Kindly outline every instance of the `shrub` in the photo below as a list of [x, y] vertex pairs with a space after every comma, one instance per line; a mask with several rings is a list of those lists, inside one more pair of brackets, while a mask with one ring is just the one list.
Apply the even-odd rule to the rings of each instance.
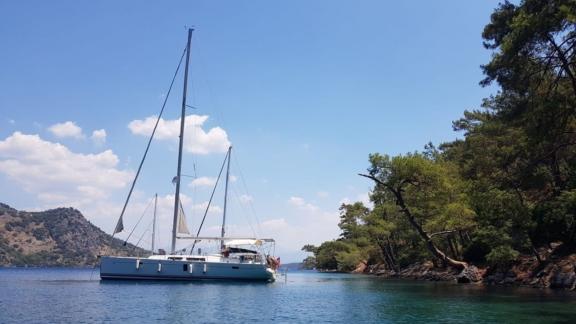
[[490, 265], [497, 266], [503, 266], [503, 267], [511, 265], [519, 256], [519, 252], [506, 245], [502, 245], [504, 246], [499, 246], [493, 249], [486, 255], [486, 259]]

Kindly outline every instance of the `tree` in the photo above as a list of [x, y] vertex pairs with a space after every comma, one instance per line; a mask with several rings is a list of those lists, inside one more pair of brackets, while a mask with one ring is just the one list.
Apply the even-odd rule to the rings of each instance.
[[363, 227], [362, 228], [363, 219], [368, 215], [370, 210], [361, 202], [356, 202], [352, 204], [342, 204], [340, 208], [340, 221], [338, 225], [342, 231], [340, 237], [348, 240], [350, 239], [359, 238], [365, 235], [362, 231]]
[[464, 117], [454, 123], [455, 129], [465, 131], [465, 140], [446, 145], [446, 154], [461, 167], [464, 176], [472, 180], [474, 189], [471, 196], [481, 229], [492, 226], [509, 238], [511, 243], [501, 243], [519, 250], [532, 249], [537, 257], [536, 246], [556, 241], [574, 244], [576, 224], [569, 197], [576, 184], [576, 76], [576, 2], [567, 0], [525, 0], [516, 5], [506, 2], [500, 5], [492, 14], [491, 21], [484, 29], [485, 47], [494, 51], [492, 60], [482, 67], [486, 77], [480, 84], [487, 85], [496, 81], [501, 88], [499, 93], [485, 100], [483, 105], [484, 111], [465, 112]]
[[[464, 229], [473, 226], [473, 212], [468, 206], [463, 188], [463, 184], [452, 165], [444, 161], [432, 160], [418, 153], [390, 157], [377, 154], [370, 155], [371, 166], [368, 175], [362, 175], [376, 182], [375, 191], [383, 190], [391, 193], [395, 203], [400, 211], [406, 218], [412, 227], [424, 241], [427, 248], [433, 256], [453, 267], [463, 269], [467, 267], [467, 263], [450, 257], [433, 241], [434, 237]], [[440, 231], [431, 234], [430, 230], [439, 229], [439, 223], [445, 224]], [[452, 221], [442, 223], [440, 219]]]

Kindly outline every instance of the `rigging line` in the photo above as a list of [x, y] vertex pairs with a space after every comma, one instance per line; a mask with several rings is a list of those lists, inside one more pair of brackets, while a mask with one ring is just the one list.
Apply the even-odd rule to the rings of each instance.
[[246, 217], [247, 214], [250, 214], [247, 211], [246, 207], [242, 202], [238, 193], [238, 192], [234, 186], [231, 186], [233, 192], [236, 199], [241, 208], [244, 212], [242, 214], [245, 218], [252, 232], [252, 233], [256, 238], [260, 236], [258, 235], [257, 235], [252, 224], [251, 220]]
[[[197, 195], [197, 186], [192, 186], [192, 203], [194, 204], [196, 203]], [[194, 160], [193, 165], [193, 172], [194, 170], [193, 178], [196, 179], [197, 179], [196, 163]], [[194, 207], [191, 212], [191, 215], [192, 219], [195, 219], [196, 213]]]
[[151, 205], [153, 200], [151, 199], [144, 211], [140, 217], [138, 221], [124, 242], [123, 244], [125, 247], [129, 239], [134, 232], [137, 227], [143, 218], [146, 213], [148, 209]]
[[[181, 57], [176, 70], [174, 74], [167, 93], [161, 108], [159, 115], [149, 139], [146, 148], [134, 179], [123, 207], [118, 223], [119, 223], [123, 216], [125, 212], [127, 206], [132, 194], [134, 188], [140, 173], [144, 162], [146, 158], [152, 141], [165, 108], [174, 83], [186, 52], [186, 48], [181, 56]], [[112, 238], [115, 234], [117, 233], [113, 233]]]
[[[251, 195], [246, 184], [245, 179], [245, 178], [241, 169], [240, 164], [237, 157], [238, 155], [239, 154], [235, 154], [234, 159], [235, 159], [235, 163], [237, 167], [240, 177], [242, 184], [247, 195]], [[254, 218], [255, 218], [259, 233], [262, 234], [261, 226], [260, 225], [260, 221], [255, 210], [254, 205], [252, 201], [248, 201], [249, 205], [252, 211]]]
[[134, 250], [140, 247], [139, 246], [139, 245], [142, 240], [143, 239], [145, 234], [147, 233], [149, 229], [146, 229], [140, 237], [135, 246]]
[[[153, 224], [154, 220], [152, 220], [148, 225], [145, 230], [140, 237], [133, 250], [134, 252], [139, 246], [139, 244], [142, 240], [144, 236], [149, 230], [150, 228]], [[154, 251], [152, 251], [152, 254], [154, 254]]]
[[[198, 237], [202, 228], [213, 199], [219, 181], [221, 177], [223, 171], [226, 164], [226, 162], [229, 158], [230, 151], [229, 150], [223, 162], [219, 173], [215, 184], [213, 189], [206, 209], [201, 223], [199, 227], [197, 232], [196, 237]], [[190, 255], [192, 254], [197, 241], [198, 240], [195, 240], [192, 246], [191, 250]]]

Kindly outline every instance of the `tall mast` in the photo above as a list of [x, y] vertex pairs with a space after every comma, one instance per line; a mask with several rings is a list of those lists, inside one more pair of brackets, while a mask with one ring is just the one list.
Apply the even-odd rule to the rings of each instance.
[[153, 221], [152, 234], [152, 243], [151, 248], [152, 254], [154, 254], [155, 248], [155, 238], [156, 224], [157, 206], [157, 201], [158, 195], [156, 192], [155, 196], [154, 211]]
[[177, 222], [178, 222], [180, 198], [180, 185], [182, 157], [182, 153], [184, 137], [184, 130], [186, 110], [186, 101], [188, 77], [189, 64], [190, 52], [190, 48], [191, 40], [193, 29], [188, 29], [188, 37], [186, 51], [186, 63], [185, 67], [183, 91], [180, 126], [179, 149], [177, 171], [176, 182], [176, 186], [174, 208], [174, 213], [172, 233], [171, 249], [171, 253], [174, 253], [176, 248]]
[[227, 202], [229, 180], [230, 166], [231, 154], [232, 146], [230, 146], [228, 150], [228, 154], [227, 169], [225, 185], [224, 205], [223, 212], [223, 216], [221, 232], [221, 250], [222, 248], [223, 250], [224, 246], [225, 226], [226, 222]]

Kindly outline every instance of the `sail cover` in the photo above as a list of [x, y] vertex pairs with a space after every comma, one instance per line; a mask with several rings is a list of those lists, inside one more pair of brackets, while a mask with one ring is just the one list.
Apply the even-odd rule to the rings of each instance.
[[181, 234], [190, 234], [190, 232], [186, 223], [186, 217], [181, 203], [180, 202], [178, 220], [177, 232]]

